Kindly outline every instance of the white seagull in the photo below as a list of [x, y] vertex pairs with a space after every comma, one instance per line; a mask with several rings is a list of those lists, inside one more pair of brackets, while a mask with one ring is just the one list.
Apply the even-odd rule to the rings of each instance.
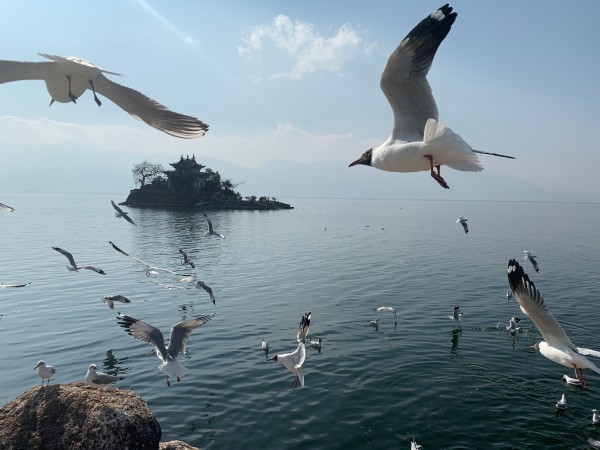
[[192, 268], [196, 268], [195, 267], [194, 263], [190, 260], [186, 252], [180, 249], [179, 248], [179, 253], [180, 253], [182, 257], [182, 261], [181, 264], [184, 265], [190, 265], [191, 267]]
[[556, 409], [562, 410], [567, 409], [568, 404], [567, 406], [566, 394], [562, 394], [562, 396], [560, 400], [555, 404]]
[[520, 329], [517, 325], [519, 321], [520, 323], [520, 318], [513, 316], [510, 320], [506, 327], [506, 330], [510, 332], [516, 332]]
[[533, 267], [536, 272], [539, 272], [539, 267], [537, 262], [535, 258], [538, 257], [533, 255], [532, 255], [530, 251], [524, 250], [523, 251], [524, 255], [523, 259], [525, 260], [529, 260], [531, 263]]
[[123, 327], [133, 338], [150, 344], [155, 348], [156, 354], [162, 364], [158, 368], [163, 374], [167, 375], [167, 385], [170, 386], [169, 377], [176, 377], [177, 382], [189, 371], [176, 360], [177, 356], [181, 353], [185, 353], [185, 346], [188, 339], [194, 329], [206, 323], [215, 316], [212, 314], [198, 317], [194, 319], [174, 324], [171, 330], [168, 348], [164, 342], [164, 338], [162, 332], [157, 328], [137, 319], [121, 314], [117, 317], [119, 325]]
[[370, 320], [369, 318], [368, 322], [370, 326], [374, 326], [376, 328], [378, 327], [380, 320], [381, 319], [377, 318], [373, 320]]
[[299, 382], [302, 388], [304, 385], [304, 377], [302, 367], [305, 361], [306, 355], [305, 340], [309, 330], [311, 317], [311, 312], [303, 315], [299, 325], [296, 337], [298, 344], [296, 350], [290, 353], [276, 355], [271, 358], [271, 360], [279, 362], [289, 371], [295, 375], [295, 377], [290, 384], [290, 387], [297, 387]]
[[322, 347], [322, 339], [319, 338], [318, 340], [310, 340], [310, 343], [311, 347], [318, 349], [321, 349]]
[[600, 440], [594, 440], [594, 439], [590, 437], [587, 441], [594, 449], [600, 449]]
[[581, 385], [581, 383], [579, 379], [571, 377], [565, 374], [565, 375], [562, 376], [562, 380], [571, 385]]
[[203, 213], [204, 218], [205, 218], [208, 225], [208, 230], [209, 231], [205, 232], [205, 236], [215, 235], [223, 239], [224, 239], [224, 236], [214, 230], [212, 222], [208, 217], [206, 213]]
[[124, 211], [116, 204], [115, 204], [113, 200], [111, 200], [111, 203], [114, 209], [116, 210], [115, 215], [116, 217], [125, 219], [128, 222], [132, 224], [137, 226], [137, 224], [129, 217], [129, 213]]
[[15, 209], [5, 204], [1, 203], [0, 204], [0, 210], [2, 210], [8, 212], [13, 212], [14, 210]]
[[30, 281], [29, 283], [13, 285], [0, 283], [0, 288], [17, 288], [24, 287], [32, 283]]
[[468, 219], [466, 219], [462, 216], [460, 216], [456, 221], [456, 223], [460, 223], [462, 226], [466, 234], [468, 234], [469, 231], [467, 223]]
[[103, 270], [98, 268], [94, 266], [86, 265], [77, 265], [75, 262], [73, 257], [71, 253], [58, 247], [52, 247], [52, 249], [62, 254], [69, 260], [70, 266], [66, 266], [69, 271], [79, 271], [80, 269], [84, 269], [91, 270], [97, 273], [103, 275], [107, 275]]
[[269, 345], [268, 342], [263, 339], [262, 338], [261, 346], [262, 350], [266, 352], [264, 353], [267, 353], [269, 349]]
[[540, 332], [544, 340], [535, 344], [535, 348], [539, 350], [542, 355], [554, 362], [574, 369], [576, 378], [585, 386], [585, 381], [583, 377], [583, 369], [590, 369], [600, 374], [600, 369], [583, 355], [600, 357], [600, 352], [584, 348], [579, 348], [574, 345], [549, 310], [541, 294], [516, 260], [511, 259], [508, 264], [508, 281], [521, 309], [534, 323]]
[[411, 442], [411, 450], [423, 450], [423, 446], [417, 443], [415, 438], [413, 438], [413, 439]]
[[108, 242], [115, 250], [128, 257], [142, 264], [145, 268], [145, 272], [147, 276], [152, 275], [157, 275], [161, 272], [165, 272], [177, 276], [190, 276], [187, 274], [183, 274], [173, 271], [155, 266], [144, 261], [139, 258], [129, 254], [120, 248], [111, 241]]
[[42, 360], [40, 360], [34, 368], [35, 369], [33, 370], [38, 369], [38, 374], [39, 376], [42, 380], [42, 387], [44, 383], [44, 380], [47, 380], [47, 384], [49, 384], [49, 381], [51, 377], [55, 374], [56, 370], [54, 366], [48, 365]]
[[107, 386], [115, 382], [123, 379], [123, 377], [117, 376], [112, 375], [100, 372], [97, 372], [97, 367], [95, 364], [91, 364], [88, 369], [85, 379], [86, 384], [96, 387], [102, 388]]
[[482, 171], [483, 167], [476, 153], [486, 154], [514, 159], [510, 156], [474, 150], [457, 134], [438, 122], [438, 110], [429, 84], [426, 77], [438, 47], [447, 35], [456, 18], [457, 14], [446, 4], [421, 21], [402, 41], [389, 58], [381, 77], [380, 85], [392, 109], [394, 116], [394, 125], [391, 136], [379, 147], [370, 149], [348, 166], [360, 164], [374, 167], [381, 170], [396, 172], [413, 172], [430, 170], [431, 176], [443, 187], [447, 189], [448, 185], [440, 174], [440, 165], [446, 165], [456, 170], [467, 171]]
[[512, 291], [507, 291], [506, 293], [506, 297], [507, 301], [511, 301], [510, 300], [513, 296]]
[[23, 80], [43, 80], [51, 97], [50, 106], [56, 101], [63, 103], [75, 102], [88, 89], [92, 91], [96, 103], [100, 106], [101, 102], [96, 94], [102, 95], [136, 118], [140, 119], [149, 125], [172, 136], [183, 138], [194, 138], [204, 135], [208, 129], [208, 125], [194, 117], [184, 115], [171, 111], [163, 105], [139, 92], [111, 81], [104, 74], [120, 76], [120, 74], [105, 70], [84, 59], [71, 56], [63, 57], [40, 53], [38, 54], [52, 62], [25, 62], [0, 60], [0, 84], [8, 82]]
[[380, 312], [393, 312], [396, 317], [397, 317], [396, 311], [393, 307], [385, 306], [381, 306], [379, 307], [374, 309], [375, 311]]
[[103, 297], [101, 301], [106, 302], [110, 309], [114, 309], [114, 302], [128, 303], [132, 303], [129, 299], [124, 296], [119, 294], [120, 295], [112, 295]]
[[448, 317], [453, 320], [458, 322], [459, 321], [462, 319], [463, 314], [460, 310], [458, 305], [456, 306], [455, 306], [453, 310], [453, 314], [449, 316]]
[[188, 282], [193, 283], [195, 288], [197, 289], [201, 289], [208, 293], [209, 296], [213, 304], [216, 304], [216, 300], [212, 289], [201, 280], [199, 280], [194, 276], [188, 276], [190, 277], [185, 277], [179, 280], [179, 281], [184, 282]]
[[599, 424], [600, 424], [600, 415], [597, 409], [593, 409], [592, 412], [592, 424], [596, 425]]

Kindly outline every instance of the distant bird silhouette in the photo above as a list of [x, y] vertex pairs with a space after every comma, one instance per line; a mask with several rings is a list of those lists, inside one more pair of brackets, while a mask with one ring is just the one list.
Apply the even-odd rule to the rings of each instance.
[[209, 236], [214, 235], [224, 239], [224, 236], [214, 230], [212, 222], [208, 217], [206, 213], [203, 213], [203, 215], [206, 220], [208, 226], [208, 230], [209, 231], [205, 232], [205, 236]]
[[113, 200], [111, 200], [111, 203], [114, 209], [116, 210], [115, 215], [116, 217], [125, 219], [128, 222], [132, 224], [137, 226], [137, 224], [129, 217], [129, 213], [122, 210], [119, 206], [115, 204]]
[[468, 219], [466, 219], [462, 216], [460, 216], [456, 221], [456, 222], [461, 224], [466, 234], [468, 234], [469, 230], [467, 223]]
[[523, 259], [525, 260], [529, 260], [531, 263], [533, 267], [536, 272], [539, 272], [539, 267], [537, 262], [535, 258], [537, 257], [533, 255], [532, 255], [530, 251], [524, 250], [523, 251], [524, 255]]
[[106, 296], [102, 298], [103, 302], [107, 303], [110, 309], [114, 309], [114, 302], [128, 303], [132, 303], [129, 299], [122, 295], [113, 295], [109, 296]]
[[195, 268], [195, 267], [194, 263], [190, 260], [186, 252], [180, 249], [179, 248], [179, 252], [182, 256], [182, 260], [181, 264], [184, 265], [189, 265], [193, 268]]

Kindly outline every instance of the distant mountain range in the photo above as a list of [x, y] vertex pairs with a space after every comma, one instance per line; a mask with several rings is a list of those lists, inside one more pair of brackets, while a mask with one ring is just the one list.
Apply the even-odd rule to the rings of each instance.
[[[425, 172], [403, 174], [389, 173], [366, 167], [347, 168], [347, 163], [322, 162], [304, 163], [289, 161], [271, 161], [252, 169], [196, 154], [196, 161], [220, 173], [223, 179], [229, 178], [235, 183], [240, 183], [236, 189], [244, 196], [252, 195], [274, 197], [281, 199], [298, 197], [311, 198], [358, 198], [452, 200], [541, 201], [574, 202], [600, 202], [600, 197], [588, 194], [550, 192], [521, 179], [512, 176], [489, 171], [478, 173], [462, 173], [447, 168], [444, 175], [450, 190], [444, 190]], [[1, 143], [0, 192], [62, 192], [85, 193], [113, 193], [121, 196], [123, 201], [134, 186], [131, 171], [132, 166], [146, 159], [154, 163], [160, 163], [169, 170], [168, 163], [179, 160], [180, 155], [153, 154], [145, 155], [139, 153], [107, 151], [92, 147], [72, 144], [52, 145], [20, 145]]]

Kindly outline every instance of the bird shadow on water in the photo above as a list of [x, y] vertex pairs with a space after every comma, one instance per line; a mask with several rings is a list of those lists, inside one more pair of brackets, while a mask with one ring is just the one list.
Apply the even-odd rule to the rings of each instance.
[[113, 353], [112, 349], [106, 350], [106, 358], [102, 361], [104, 372], [108, 374], [117, 376], [128, 372], [129, 368], [124, 366], [128, 359], [127, 357], [121, 358], [116, 358]]

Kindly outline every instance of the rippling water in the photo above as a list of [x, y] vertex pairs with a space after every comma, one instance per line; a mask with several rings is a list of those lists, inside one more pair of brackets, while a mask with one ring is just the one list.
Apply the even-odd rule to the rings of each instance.
[[[119, 387], [135, 390], [146, 400], [162, 426], [163, 440], [182, 439], [201, 448], [304, 448], [319, 449], [407, 448], [413, 435], [427, 449], [587, 448], [588, 435], [600, 440], [600, 431], [591, 426], [591, 409], [600, 407], [600, 376], [590, 372], [588, 390], [563, 385], [561, 374], [572, 372], [549, 361], [529, 348], [541, 336], [515, 303], [505, 301], [507, 259], [521, 257], [523, 248], [537, 254], [541, 272], [535, 273], [527, 261], [520, 260], [548, 302], [552, 311], [577, 345], [600, 349], [599, 321], [600, 205], [580, 204], [327, 200], [286, 199], [297, 209], [271, 212], [228, 211], [211, 213], [215, 228], [227, 238], [205, 237], [201, 211], [131, 209], [137, 228], [114, 217], [109, 196], [21, 195], [0, 199], [18, 209], [13, 214], [0, 213], [0, 283], [33, 282], [23, 289], [0, 289], [0, 328], [4, 360], [0, 367], [0, 403], [5, 403], [40, 382], [33, 368], [40, 358], [58, 367], [53, 383], [82, 380], [90, 363], [97, 363], [103, 370], [125, 376]], [[190, 374], [168, 388], [149, 345], [132, 339], [116, 323], [117, 310], [160, 327], [166, 335], [175, 322], [215, 311], [215, 318], [192, 333], [183, 362]], [[324, 339], [322, 351], [308, 349], [304, 389], [289, 389], [293, 376], [278, 363], [267, 361], [260, 347], [261, 337], [269, 341], [272, 355], [295, 350], [295, 333], [301, 314], [312, 310], [311, 337]], [[178, 248], [185, 249], [196, 264], [198, 276], [214, 289], [218, 304], [212, 306], [207, 295], [165, 274], [147, 279], [142, 266], [111, 249], [109, 239], [133, 255], [163, 267], [181, 271]], [[78, 263], [98, 265], [108, 273], [105, 277], [89, 271], [67, 272], [65, 258], [51, 249], [52, 245], [70, 250]], [[517, 314], [524, 331], [512, 337], [496, 325]], [[133, 301], [128, 305], [117, 304], [113, 312], [99, 299], [108, 294], [123, 294]], [[381, 305], [397, 307], [400, 315], [382, 314], [378, 329], [367, 324]], [[558, 417], [553, 406], [564, 392], [568, 393], [569, 409]], [[465, 313], [459, 328], [447, 318], [456, 304]], [[469, 235], [455, 221], [460, 214], [469, 219]]]

